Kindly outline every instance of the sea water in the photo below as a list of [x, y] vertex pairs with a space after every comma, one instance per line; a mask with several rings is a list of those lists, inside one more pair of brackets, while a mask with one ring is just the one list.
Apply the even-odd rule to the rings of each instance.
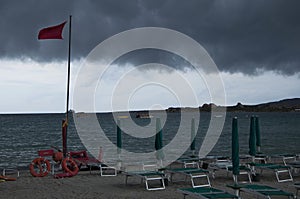
[[[2, 114], [0, 117], [0, 168], [17, 167], [27, 167], [34, 158], [38, 157], [37, 150], [50, 149], [52, 145], [61, 148], [62, 144], [62, 133], [61, 126], [66, 114]], [[250, 124], [250, 118], [253, 114], [259, 117], [261, 135], [262, 151], [266, 154], [300, 154], [300, 112], [261, 112], [257, 113], [239, 112], [230, 112], [226, 114], [224, 126], [221, 134], [216, 144], [210, 153], [212, 155], [230, 156], [231, 152], [231, 124], [233, 116], [238, 118], [238, 123], [240, 154], [248, 154], [248, 143]], [[122, 136], [123, 149], [135, 153], [147, 153], [155, 150], [154, 146], [155, 138], [154, 136], [135, 137], [123, 131]], [[175, 138], [182, 120], [180, 112], [168, 112], [166, 120], [162, 122], [163, 128], [163, 144], [166, 145], [171, 142]], [[116, 145], [116, 123], [112, 113], [97, 113], [98, 121], [106, 136], [111, 143]], [[145, 119], [135, 118], [134, 114], [128, 117], [120, 117], [121, 126], [125, 126], [127, 130], [133, 130], [138, 127], [148, 129], [140, 132], [143, 133], [150, 131], [155, 132], [155, 126], [151, 125], [156, 117]], [[67, 141], [69, 151], [85, 150], [85, 146], [82, 143], [78, 135], [75, 123], [71, 114], [69, 121]], [[199, 125], [197, 129], [196, 142], [196, 153], [198, 153], [205, 135], [210, 125], [211, 115], [210, 113], [205, 112], [200, 114]], [[192, 117], [184, 118], [188, 125]], [[190, 126], [186, 125], [186, 131], [190, 133]], [[185, 153], [190, 153], [188, 146]], [[133, 120], [134, 124], [127, 122]]]

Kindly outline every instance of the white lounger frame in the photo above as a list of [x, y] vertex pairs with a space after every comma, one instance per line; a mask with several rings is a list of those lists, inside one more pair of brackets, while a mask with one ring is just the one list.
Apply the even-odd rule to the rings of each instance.
[[[209, 186], [211, 186], [210, 180], [208, 174], [205, 173], [199, 169], [199, 172], [191, 173], [185, 172], [184, 170], [180, 171], [175, 171], [169, 170], [170, 176], [171, 183], [172, 182], [186, 181], [186, 177], [190, 177], [190, 178], [192, 185], [193, 188]], [[185, 180], [183, 180], [173, 181], [173, 175], [176, 174], [181, 174], [185, 175]], [[206, 184], [203, 184], [197, 185], [194, 180], [200, 178], [206, 178]], [[197, 169], [196, 167], [195, 170]]]
[[[140, 175], [139, 172], [135, 173], [136, 172], [130, 172], [126, 173], [126, 177], [125, 182], [127, 186], [128, 178], [130, 176], [137, 176], [141, 178], [141, 183], [145, 182], [146, 189], [150, 191], [157, 190], [164, 190], [165, 188], [165, 181], [164, 183], [165, 177], [162, 176], [158, 174], [157, 175], [155, 174], [151, 176], [147, 176], [143, 175], [143, 170], [146, 174], [148, 170], [148, 172], [157, 172], [158, 166], [156, 163], [146, 163], [148, 164], [143, 163], [142, 166], [142, 171]], [[159, 181], [159, 182], [161, 186], [159, 187], [155, 187], [151, 188], [149, 184], [150, 181]]]

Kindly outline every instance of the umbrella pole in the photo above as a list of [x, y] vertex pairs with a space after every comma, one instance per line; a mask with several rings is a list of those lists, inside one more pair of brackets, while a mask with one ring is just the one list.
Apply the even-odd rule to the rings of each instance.
[[[234, 183], [234, 185], [240, 186], [238, 184], [238, 175], [233, 175]], [[238, 187], [236, 190], [235, 188], [235, 195], [240, 199], [240, 191]]]
[[117, 120], [117, 147], [118, 161], [121, 162], [122, 145], [122, 132], [120, 127], [121, 123], [120, 125], [120, 120]]
[[117, 169], [120, 170], [121, 170], [122, 166], [122, 162], [120, 154], [119, 153], [119, 158], [117, 162]]
[[163, 167], [163, 163], [164, 155], [163, 150], [162, 131], [160, 120], [160, 118], [156, 118], [156, 128], [155, 143], [156, 157], [158, 161], [157, 162], [160, 167]]
[[259, 146], [257, 146], [257, 152], [260, 153], [261, 151], [261, 147]]
[[[256, 176], [256, 173], [255, 166], [251, 166], [250, 170], [251, 168], [251, 174], [254, 176]], [[251, 156], [252, 162], [253, 163], [255, 163], [255, 156]]]
[[195, 126], [195, 119], [193, 118], [191, 122], [191, 143], [190, 148], [192, 152], [192, 157], [195, 157], [195, 141], [196, 137]]
[[237, 175], [233, 175], [234, 183], [234, 184], [238, 184], [238, 176]]

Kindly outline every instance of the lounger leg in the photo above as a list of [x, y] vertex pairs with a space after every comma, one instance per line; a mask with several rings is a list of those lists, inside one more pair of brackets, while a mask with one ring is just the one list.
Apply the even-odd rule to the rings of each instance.
[[[206, 186], [211, 186], [210, 181], [208, 176], [204, 174], [200, 175], [195, 175], [194, 177], [191, 173], [190, 175], [191, 180], [192, 184], [193, 189], [194, 188]], [[194, 179], [195, 179], [197, 178], [206, 178], [207, 182], [207, 184], [196, 185], [194, 181]]]
[[17, 175], [18, 178], [20, 175], [20, 174], [19, 170], [15, 169], [3, 169], [2, 174], [4, 176], [5, 176], [7, 171], [12, 170], [10, 171], [15, 171], [15, 172]]
[[[247, 175], [249, 183], [252, 183], [251, 176], [251, 172], [245, 171], [246, 172], [241, 172], [240, 170], [240, 175]], [[233, 179], [235, 183], [237, 180], [237, 178], [235, 182], [235, 178], [233, 174]]]
[[217, 170], [213, 170], [212, 173], [212, 178], [215, 179], [215, 171]]
[[240, 193], [239, 189], [236, 189], [235, 191], [235, 195], [240, 199]]
[[[277, 170], [275, 171], [276, 177], [279, 183], [280, 182], [293, 181], [293, 178], [289, 169], [285, 170]], [[280, 173], [287, 173], [289, 176], [289, 178], [284, 179], [280, 179]]]
[[[145, 177], [145, 182], [147, 191], [148, 190], [160, 190], [165, 189], [165, 187], [164, 178], [160, 177], [152, 177], [154, 178], [150, 177], [152, 178]], [[160, 180], [161, 184], [161, 187], [153, 188], [149, 188], [148, 181], [153, 181], [155, 180]]]
[[248, 177], [249, 181], [249, 183], [252, 183], [251, 174], [251, 172], [247, 172]]
[[[115, 167], [110, 166], [106, 166], [104, 167], [100, 165], [100, 175], [103, 176], [116, 176], [117, 175], [117, 171]], [[103, 171], [113, 171], [113, 173], [111, 174], [107, 174]]]

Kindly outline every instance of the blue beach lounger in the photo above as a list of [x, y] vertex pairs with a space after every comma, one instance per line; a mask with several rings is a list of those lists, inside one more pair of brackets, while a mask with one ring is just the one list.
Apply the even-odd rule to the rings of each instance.
[[[244, 181], [244, 183], [252, 183], [251, 174], [251, 169], [248, 167], [244, 165], [240, 165], [239, 168], [239, 175], [246, 175], [248, 180], [249, 181]], [[226, 168], [228, 172], [232, 172], [233, 167], [231, 166], [229, 166]]]
[[294, 173], [295, 172], [296, 172], [300, 170], [300, 161], [292, 161], [294, 162], [289, 162], [285, 164], [288, 166], [290, 166]]
[[296, 182], [294, 185], [294, 186], [296, 189], [296, 196], [298, 196], [298, 193], [300, 189], [300, 182]]
[[[136, 176], [140, 178], [141, 178], [141, 182], [145, 182], [146, 189], [151, 191], [152, 190], [161, 190], [165, 189], [165, 182], [164, 184], [165, 175], [163, 172], [155, 171], [131, 171], [123, 173], [126, 175], [125, 183], [127, 186], [128, 181], [128, 177], [132, 176]], [[156, 185], [157, 186], [150, 185], [150, 182], [154, 182], [153, 181], [157, 182]]]
[[236, 199], [239, 197], [228, 192], [215, 188], [208, 186], [206, 187], [190, 188], [186, 188], [178, 189], [178, 191], [182, 193], [184, 196], [185, 199], [187, 195], [188, 195], [200, 198], [207, 199], [220, 199], [224, 198], [231, 199]]
[[[181, 174], [185, 176], [186, 177], [190, 177], [192, 185], [193, 188], [200, 187], [209, 186], [211, 185], [210, 182], [208, 174], [209, 174], [209, 171], [207, 170], [195, 168], [175, 168], [173, 169], [167, 169], [166, 172], [170, 174], [170, 180], [173, 182], [172, 176], [175, 174]], [[202, 184], [197, 184], [195, 181], [196, 179], [200, 179], [201, 178], [205, 180], [205, 184], [201, 183]], [[186, 181], [186, 178], [185, 179]]]
[[[215, 163], [210, 164], [210, 169], [214, 170], [213, 171], [212, 176], [213, 174], [213, 178], [215, 178], [215, 172], [222, 169], [227, 171], [227, 176], [229, 172], [232, 172], [232, 164], [231, 160], [227, 159], [225, 159], [220, 161], [220, 160], [215, 162]], [[252, 182], [251, 177], [251, 169], [248, 167], [244, 165], [240, 165], [239, 167], [240, 173], [239, 175], [242, 175], [247, 176], [247, 181], [246, 180], [243, 182], [248, 182], [250, 183]]]
[[243, 185], [241, 189], [242, 191], [264, 197], [265, 198], [271, 199], [272, 197], [289, 198], [295, 198], [294, 194], [289, 192], [284, 191], [280, 189], [275, 188], [270, 186], [258, 184], [246, 184], [248, 185]]
[[[252, 172], [255, 173], [255, 169], [257, 168], [261, 169], [261, 171], [265, 169], [274, 171], [278, 182], [282, 182], [293, 181], [293, 178], [290, 169], [292, 169], [288, 166], [276, 164], [270, 163], [249, 163], [249, 165], [253, 168], [254, 168]], [[286, 174], [285, 176], [282, 174]]]
[[189, 167], [196, 168], [200, 168], [200, 165], [201, 159], [200, 159], [196, 157], [182, 157], [184, 158], [180, 158], [176, 160], [176, 162], [182, 164], [184, 168], [191, 168]]

